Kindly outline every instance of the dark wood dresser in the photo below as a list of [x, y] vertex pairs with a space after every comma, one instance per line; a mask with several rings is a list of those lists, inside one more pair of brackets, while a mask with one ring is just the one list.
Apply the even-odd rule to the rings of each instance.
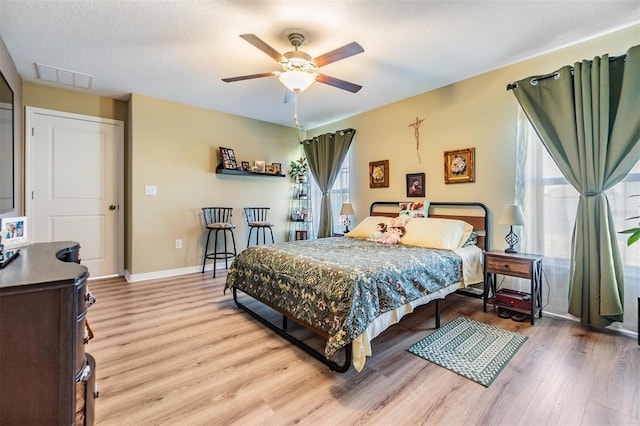
[[59, 425], [93, 424], [93, 390], [84, 395], [77, 395], [80, 390], [92, 387], [86, 384], [95, 381], [95, 361], [85, 351], [86, 286], [88, 275], [87, 268], [79, 264], [79, 245], [74, 242], [55, 242], [51, 243], [36, 243], [22, 248], [18, 257], [0, 271], [0, 424]]

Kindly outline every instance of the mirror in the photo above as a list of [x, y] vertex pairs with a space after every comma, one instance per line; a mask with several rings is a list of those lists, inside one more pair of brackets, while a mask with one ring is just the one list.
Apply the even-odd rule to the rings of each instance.
[[0, 105], [0, 214], [14, 211], [14, 127], [13, 112], [14, 114], [13, 92], [10, 87], [4, 76], [0, 72]]

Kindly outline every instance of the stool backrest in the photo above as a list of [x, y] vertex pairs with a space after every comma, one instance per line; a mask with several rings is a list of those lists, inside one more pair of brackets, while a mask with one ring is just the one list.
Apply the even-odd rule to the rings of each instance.
[[268, 210], [271, 208], [267, 207], [245, 207], [244, 209], [246, 218], [248, 223], [253, 222], [260, 222], [267, 221]]
[[233, 208], [223, 207], [204, 207], [202, 209], [205, 222], [205, 226], [214, 223], [231, 223], [232, 212]]

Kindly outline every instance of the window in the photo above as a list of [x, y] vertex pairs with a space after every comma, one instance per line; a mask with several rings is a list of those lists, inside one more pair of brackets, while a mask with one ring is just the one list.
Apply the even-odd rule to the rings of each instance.
[[[339, 213], [343, 202], [349, 202], [350, 162], [350, 155], [351, 149], [349, 149], [331, 191], [331, 199], [333, 215], [333, 233], [344, 233], [344, 226], [342, 223], [342, 218]], [[321, 195], [320, 190], [314, 179], [312, 181], [312, 202], [314, 207], [313, 211], [314, 219], [315, 235], [317, 235], [317, 230], [319, 222], [320, 203]]]
[[[572, 233], [574, 227], [579, 197], [578, 193], [562, 174], [550, 156], [523, 112], [519, 107], [518, 124], [516, 171], [516, 203], [522, 205], [525, 216], [525, 224], [522, 230], [522, 240], [521, 251], [544, 254], [543, 269], [548, 287], [543, 289], [543, 294], [549, 296], [547, 311], [567, 316], [568, 304], [568, 288]], [[634, 194], [640, 194], [640, 164], [638, 162], [626, 178], [606, 192], [614, 220], [614, 229], [621, 230], [638, 225], [638, 220], [630, 221], [626, 219], [632, 216], [640, 215], [640, 199], [629, 197]], [[640, 251], [637, 245], [627, 247], [627, 235], [617, 234], [618, 246], [624, 266], [625, 288], [625, 304], [624, 326], [629, 329], [635, 329], [637, 323], [636, 300], [640, 292]]]
[[350, 149], [345, 158], [337, 178], [331, 190], [331, 199], [333, 211], [333, 229], [334, 233], [344, 233], [344, 226], [342, 223], [342, 217], [339, 215], [342, 204], [349, 201], [350, 162]]

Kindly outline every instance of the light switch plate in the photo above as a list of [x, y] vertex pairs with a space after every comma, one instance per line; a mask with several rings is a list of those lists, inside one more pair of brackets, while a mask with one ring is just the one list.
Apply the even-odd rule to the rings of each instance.
[[153, 195], [153, 196], [157, 195], [157, 186], [153, 185], [145, 185], [145, 195]]

